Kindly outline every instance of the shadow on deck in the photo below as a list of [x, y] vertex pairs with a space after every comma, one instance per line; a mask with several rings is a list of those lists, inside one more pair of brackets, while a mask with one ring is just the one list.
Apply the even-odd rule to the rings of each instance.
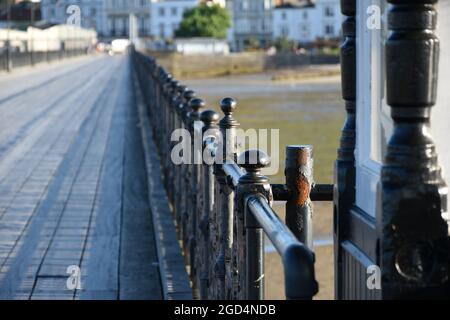
[[[139, 114], [144, 113], [128, 58], [122, 57], [90, 57], [56, 65], [40, 67], [26, 74], [1, 76], [0, 85], [4, 89], [0, 95], [0, 221], [0, 299], [162, 299], [190, 298], [191, 292], [167, 202], [160, 180], [159, 164], [148, 125]], [[71, 287], [77, 278], [81, 280], [81, 290]], [[69, 266], [75, 266], [75, 275], [68, 273]], [[82, 275], [77, 277], [77, 267]]]

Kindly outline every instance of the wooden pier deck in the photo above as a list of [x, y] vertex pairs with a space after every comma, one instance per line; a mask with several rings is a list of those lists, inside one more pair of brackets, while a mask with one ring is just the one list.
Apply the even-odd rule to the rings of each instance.
[[[133, 76], [128, 57], [94, 57], [74, 59], [60, 64], [39, 66], [34, 69], [20, 70], [10, 75], [0, 75], [0, 299], [168, 299], [167, 278], [174, 278], [187, 283], [187, 277], [179, 266], [180, 274], [168, 275], [167, 261], [162, 261], [161, 234], [165, 229], [155, 225], [154, 207], [149, 187], [160, 184], [158, 175], [147, 172], [150, 148], [142, 143], [146, 130], [142, 127]], [[67, 273], [70, 266], [80, 267], [81, 289], [69, 289], [67, 283], [71, 275]], [[175, 263], [182, 261], [175, 247], [169, 250]], [[164, 235], [179, 246], [169, 225], [170, 235]], [[179, 296], [185, 298], [188, 290], [185, 284]]]

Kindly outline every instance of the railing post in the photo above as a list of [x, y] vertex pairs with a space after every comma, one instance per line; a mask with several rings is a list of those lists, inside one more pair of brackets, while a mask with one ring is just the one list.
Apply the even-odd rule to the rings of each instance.
[[311, 250], [313, 250], [312, 208], [312, 204], [310, 198], [310, 194], [313, 184], [313, 150], [312, 146], [306, 145], [300, 146], [292, 145], [286, 147], [286, 159], [285, 174], [287, 187], [290, 193], [290, 197], [286, 203], [286, 224], [296, 237], [301, 242]]
[[155, 120], [155, 131], [154, 129], [158, 149], [160, 156], [163, 155], [162, 146], [164, 142], [164, 129], [165, 109], [166, 97], [165, 97], [168, 86], [172, 79], [171, 75], [167, 73], [161, 67], [161, 71], [159, 77], [159, 85], [157, 99], [157, 105], [156, 103], [157, 108], [155, 111], [159, 112], [159, 121]]
[[[177, 213], [178, 223], [178, 230], [180, 239], [184, 241], [186, 240], [187, 233], [186, 226], [187, 228], [188, 208], [190, 199], [189, 199], [187, 190], [189, 190], [188, 164], [184, 164], [179, 167], [178, 183], [180, 190], [179, 208]], [[188, 118], [190, 110], [190, 103], [195, 97], [195, 92], [191, 90], [186, 90], [183, 95], [184, 102], [180, 104], [178, 109], [179, 115], [178, 120], [179, 128], [184, 130], [188, 130]]]
[[197, 152], [195, 142], [195, 125], [200, 119], [200, 115], [199, 110], [205, 107], [205, 102], [201, 99], [196, 98], [196, 99], [191, 100], [190, 105], [191, 111], [188, 116], [188, 128], [191, 138], [192, 162], [187, 166], [188, 170], [189, 188], [185, 191], [189, 192], [188, 213], [188, 232], [187, 236], [188, 250], [188, 256], [191, 276], [193, 279], [196, 273], [195, 256], [197, 225], [198, 197], [199, 189], [199, 178], [198, 169], [199, 165], [195, 163], [194, 153]]
[[175, 180], [177, 176], [179, 166], [174, 163], [171, 159], [171, 151], [175, 144], [170, 138], [175, 129], [179, 129], [178, 122], [179, 106], [182, 102], [183, 98], [183, 94], [186, 89], [185, 85], [178, 85], [175, 89], [174, 95], [172, 97], [170, 103], [170, 111], [168, 123], [169, 123], [169, 130], [168, 134], [169, 138], [169, 148], [167, 156], [167, 162], [169, 166], [167, 184], [167, 190], [169, 198], [174, 208], [175, 208], [176, 204], [174, 204], [178, 201], [176, 191], [176, 187]]
[[156, 126], [155, 119], [155, 115], [157, 108], [158, 105], [159, 107], [159, 91], [162, 71], [161, 68], [154, 63], [152, 73], [151, 75], [153, 83], [150, 90], [151, 94], [149, 104], [149, 111], [151, 118], [151, 122], [155, 139], [155, 141], [157, 140], [156, 131], [155, 133]]
[[[177, 223], [178, 231], [181, 231], [180, 226], [183, 209], [184, 202], [183, 201], [185, 193], [183, 186], [183, 172], [184, 165], [174, 165], [173, 170], [174, 172], [172, 181], [174, 197], [173, 205], [175, 217]], [[183, 85], [180, 93], [179, 98], [174, 107], [175, 108], [174, 112], [173, 127], [175, 129], [180, 129], [180, 130], [184, 128], [183, 117], [183, 109], [187, 100], [186, 97], [187, 88]]]
[[[209, 294], [210, 276], [210, 268], [211, 258], [214, 257], [210, 236], [215, 234], [217, 230], [211, 230], [212, 223], [215, 219], [214, 212], [214, 197], [215, 179], [213, 170], [213, 166], [216, 150], [214, 146], [219, 138], [220, 133], [218, 125], [219, 118], [219, 114], [211, 110], [207, 110], [201, 113], [201, 119], [205, 125], [202, 129], [203, 137], [203, 147], [204, 153], [202, 171], [202, 181], [203, 191], [202, 189], [203, 199], [202, 214], [199, 221], [198, 247], [199, 251], [198, 255], [199, 259], [198, 277], [200, 282], [199, 287], [200, 299], [207, 299], [211, 296]], [[209, 157], [205, 158], [207, 154]]]
[[450, 257], [449, 225], [444, 216], [447, 211], [447, 194], [448, 190], [442, 177], [435, 145], [430, 134], [430, 121], [431, 109], [436, 103], [439, 51], [439, 40], [434, 33], [437, 23], [436, 0], [399, 1], [387, 0], [392, 6], [389, 13], [389, 29], [391, 33], [386, 43], [387, 83], [387, 101], [391, 108], [391, 116], [394, 122], [393, 134], [389, 140], [381, 176], [381, 211], [378, 215], [381, 235], [382, 299], [421, 298], [431, 299], [449, 297]]
[[[189, 263], [188, 258], [188, 252], [187, 252], [189, 236], [188, 226], [189, 214], [189, 210], [191, 201], [189, 191], [190, 187], [189, 164], [183, 164], [180, 169], [181, 171], [180, 175], [181, 181], [180, 185], [182, 190], [181, 205], [180, 216], [181, 214], [181, 221], [179, 226], [180, 238], [183, 242], [183, 246], [186, 260], [186, 263]], [[186, 92], [184, 97], [185, 99], [181, 113], [181, 128], [189, 131], [189, 116], [191, 109], [190, 103], [195, 97], [195, 93], [191, 91], [192, 92]]]
[[342, 281], [344, 277], [343, 272], [342, 250], [341, 241], [347, 237], [349, 216], [350, 210], [355, 201], [355, 160], [356, 124], [356, 44], [356, 0], [341, 0], [341, 10], [343, 15], [347, 17], [342, 24], [344, 41], [341, 47], [342, 96], [345, 101], [345, 105], [347, 116], [342, 132], [335, 169], [334, 208], [334, 239], [335, 271], [335, 295], [337, 299], [342, 299], [343, 295], [343, 285]]
[[246, 201], [250, 195], [262, 195], [270, 205], [273, 199], [269, 179], [261, 174], [261, 169], [270, 165], [270, 159], [264, 152], [256, 150], [249, 150], [240, 155], [238, 163], [248, 172], [240, 178], [237, 190], [237, 215], [244, 220], [244, 229], [237, 227], [237, 241], [243, 240], [244, 246], [237, 249], [241, 251], [241, 260], [239, 264], [239, 274], [244, 278], [241, 282], [245, 293], [240, 297], [249, 300], [260, 300], [264, 299], [264, 234], [262, 228], [248, 208]]
[[[214, 173], [217, 179], [218, 185], [218, 211], [220, 223], [220, 252], [216, 259], [215, 266], [215, 271], [219, 285], [217, 289], [218, 299], [222, 299], [229, 298], [232, 290], [233, 282], [232, 283], [233, 272], [231, 264], [232, 257], [231, 257], [233, 242], [234, 199], [234, 191], [228, 186], [228, 182], [225, 174], [223, 171], [222, 164], [215, 164], [215, 169]], [[236, 108], [236, 101], [231, 98], [226, 98], [221, 101], [220, 108], [225, 115], [219, 123], [221, 131], [222, 141], [221, 147], [222, 147], [221, 153], [223, 163], [232, 162], [236, 161], [236, 154], [237, 150], [236, 139], [236, 129], [239, 124], [232, 116]]]
[[170, 179], [170, 162], [171, 164], [170, 153], [171, 144], [170, 137], [172, 132], [171, 125], [171, 116], [173, 111], [172, 100], [176, 94], [179, 86], [180, 85], [178, 81], [173, 78], [167, 85], [165, 89], [165, 100], [163, 108], [163, 130], [162, 153], [161, 157], [163, 169], [164, 181], [165, 186], [168, 193], [170, 198], [171, 197], [169, 185]]

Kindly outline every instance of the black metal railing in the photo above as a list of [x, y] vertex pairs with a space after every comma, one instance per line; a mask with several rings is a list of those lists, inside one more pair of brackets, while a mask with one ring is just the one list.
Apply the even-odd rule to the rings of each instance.
[[5, 48], [0, 48], [0, 71], [5, 71], [9, 72], [14, 69], [26, 66], [33, 66], [40, 63], [47, 62], [51, 62], [61, 60], [67, 58], [79, 56], [89, 54], [89, 48], [79, 49], [64, 50], [50, 51], [15, 51], [7, 47], [3, 47]]
[[[219, 116], [214, 110], [199, 111], [206, 106], [204, 101], [196, 97], [196, 93], [178, 82], [163, 68], [157, 65], [154, 59], [131, 49], [132, 63], [151, 118], [155, 140], [160, 157], [164, 184], [170, 201], [196, 297], [202, 299], [264, 299], [264, 233], [268, 237], [282, 258], [285, 278], [285, 292], [287, 299], [311, 299], [318, 291], [314, 268], [315, 257], [312, 248], [311, 197], [319, 201], [332, 201], [333, 185], [314, 185], [312, 174], [312, 146], [288, 146], [285, 175], [287, 183], [283, 185], [271, 185], [268, 178], [261, 174], [261, 170], [270, 164], [270, 159], [263, 151], [249, 150], [238, 156], [236, 134], [238, 123], [233, 116], [237, 103], [231, 98], [223, 99], [220, 106], [225, 116], [219, 121]], [[191, 137], [201, 134], [203, 146], [195, 148], [195, 140], [184, 142], [188, 146], [182, 151], [175, 149], [180, 145], [179, 136], [171, 137], [176, 128], [187, 130]], [[286, 201], [286, 224], [283, 223], [271, 207], [273, 200]], [[172, 161], [173, 151], [187, 160], [198, 159], [178, 164]]]

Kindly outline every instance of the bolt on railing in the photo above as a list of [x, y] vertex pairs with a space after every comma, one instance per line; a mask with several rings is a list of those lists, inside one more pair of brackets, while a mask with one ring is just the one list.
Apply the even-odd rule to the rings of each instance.
[[[205, 107], [204, 101], [196, 97], [195, 93], [179, 83], [163, 68], [157, 65], [155, 59], [130, 49], [135, 72], [148, 109], [156, 143], [160, 157], [164, 183], [172, 208], [177, 228], [196, 297], [203, 299], [264, 299], [264, 233], [282, 257], [284, 270], [286, 299], [312, 299], [318, 290], [314, 269], [315, 256], [312, 250], [311, 197], [320, 200], [332, 200], [332, 186], [315, 186], [312, 180], [312, 146], [291, 146], [287, 147], [286, 185], [271, 185], [268, 178], [261, 174], [261, 170], [270, 164], [270, 159], [263, 151], [249, 150], [238, 156], [236, 130], [239, 125], [234, 116], [236, 101], [230, 98], [223, 99], [220, 106], [224, 115], [223, 119], [213, 110], [199, 111]], [[173, 133], [178, 129], [186, 129], [193, 138], [183, 142], [186, 147], [179, 151], [179, 156], [188, 161], [178, 164], [170, 159], [175, 147]], [[275, 193], [275, 200], [286, 200], [287, 216], [287, 225], [282, 222], [271, 207]], [[201, 136], [202, 145], [197, 146], [197, 135]]]

